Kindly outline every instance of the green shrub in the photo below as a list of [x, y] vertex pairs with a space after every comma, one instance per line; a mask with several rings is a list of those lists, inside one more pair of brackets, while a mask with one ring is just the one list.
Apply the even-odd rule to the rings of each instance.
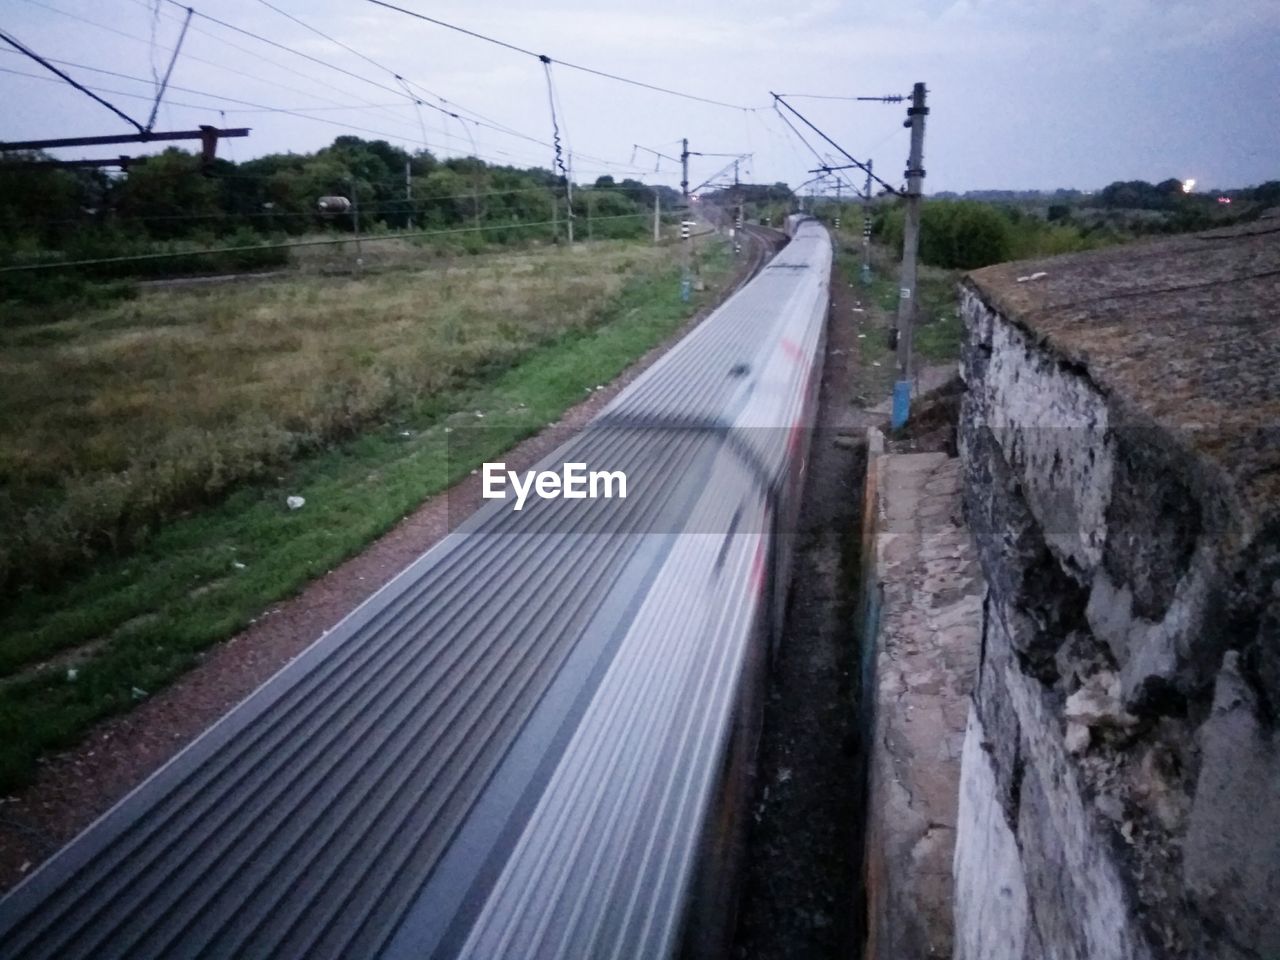
[[[921, 209], [920, 258], [924, 263], [948, 269], [971, 269], [1008, 260], [1012, 255], [1012, 226], [1008, 217], [992, 206], [972, 201], [926, 201]], [[892, 249], [900, 248], [902, 243], [904, 210], [898, 206], [884, 211], [878, 217], [880, 238]]]
[[[1047, 221], [1013, 207], [1002, 207], [975, 201], [924, 201], [921, 214], [920, 259], [924, 263], [948, 269], [969, 270], [1005, 261], [1043, 257], [1091, 249], [1120, 241], [1123, 237], [1114, 231], [1080, 226], [1063, 220], [1062, 214]], [[900, 205], [880, 208], [872, 226], [881, 241], [894, 250], [901, 249], [904, 211]]]

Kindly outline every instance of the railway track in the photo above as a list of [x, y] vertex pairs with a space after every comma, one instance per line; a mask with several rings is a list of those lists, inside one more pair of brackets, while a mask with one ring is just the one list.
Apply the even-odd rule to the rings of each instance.
[[[0, 958], [373, 957], [654, 957], [714, 950], [738, 825], [734, 784], [753, 748], [752, 697], [784, 607], [789, 565], [787, 536], [797, 511], [824, 342], [831, 246], [825, 230], [813, 221], [793, 220], [790, 243], [541, 466], [577, 463], [626, 475], [625, 499], [532, 499], [517, 512], [510, 501], [491, 501], [125, 799], [0, 902]], [[751, 227], [756, 257], [765, 258], [765, 236]]]

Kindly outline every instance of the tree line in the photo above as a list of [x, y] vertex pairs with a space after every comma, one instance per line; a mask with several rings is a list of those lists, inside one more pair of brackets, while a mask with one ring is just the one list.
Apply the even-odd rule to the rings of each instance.
[[[186, 246], [247, 245], [274, 239], [284, 240], [321, 231], [352, 232], [358, 224], [361, 232], [482, 230], [485, 242], [511, 242], [526, 236], [517, 232], [521, 224], [563, 223], [568, 208], [564, 181], [550, 170], [492, 164], [473, 157], [439, 159], [426, 150], [408, 151], [384, 141], [342, 136], [316, 152], [272, 154], [239, 163], [219, 158], [206, 165], [199, 156], [174, 148], [131, 165], [126, 173], [111, 175], [97, 169], [55, 167], [38, 153], [9, 159], [0, 166], [0, 190], [7, 201], [0, 208], [0, 265], [47, 260], [125, 256], [170, 244]], [[635, 180], [602, 177], [592, 186], [577, 188], [572, 209], [576, 218], [599, 220], [599, 236], [638, 235], [648, 228], [644, 215], [652, 209], [654, 189]], [[346, 197], [354, 205], [352, 211], [321, 212], [317, 201], [326, 196]], [[676, 196], [668, 187], [667, 191], [666, 206]]]

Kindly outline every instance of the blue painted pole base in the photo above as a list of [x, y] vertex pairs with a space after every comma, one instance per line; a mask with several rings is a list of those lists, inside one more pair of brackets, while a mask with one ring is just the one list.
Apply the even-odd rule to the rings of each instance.
[[872, 272], [870, 266], [867, 264], [863, 264], [860, 269], [860, 277], [861, 283], [865, 286], [870, 284], [872, 280]]
[[689, 279], [682, 279], [681, 286], [680, 295], [682, 302], [688, 303], [690, 299], [692, 284]]
[[910, 398], [911, 386], [910, 381], [898, 381], [894, 384], [891, 426], [894, 431], [900, 430], [908, 420], [910, 411]]

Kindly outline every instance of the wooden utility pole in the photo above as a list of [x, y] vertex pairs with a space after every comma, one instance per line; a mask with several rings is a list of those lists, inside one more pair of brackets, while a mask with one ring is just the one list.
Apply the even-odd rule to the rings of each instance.
[[660, 195], [655, 189], [654, 196], [653, 240], [654, 244], [659, 244], [661, 239], [660, 226]]
[[925, 119], [928, 113], [925, 83], [914, 83], [911, 107], [904, 125], [910, 128], [910, 151], [906, 179], [906, 210], [897, 317], [897, 365], [898, 379], [895, 383], [891, 424], [894, 430], [900, 429], [909, 418], [912, 376], [912, 346], [917, 284], [917, 266], [922, 188], [925, 172], [922, 166]]

